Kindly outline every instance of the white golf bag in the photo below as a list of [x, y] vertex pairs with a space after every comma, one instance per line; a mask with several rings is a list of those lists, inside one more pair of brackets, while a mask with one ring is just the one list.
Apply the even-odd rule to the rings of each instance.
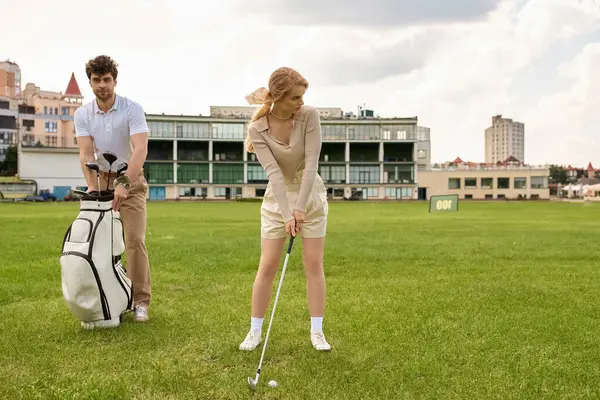
[[112, 208], [113, 192], [103, 191], [99, 197], [97, 193], [83, 195], [80, 204], [80, 212], [68, 229], [63, 240], [62, 253], [60, 258], [62, 281], [62, 292], [68, 308], [81, 322], [82, 326], [87, 329], [116, 327], [120, 325], [122, 313], [132, 309], [133, 298], [132, 284], [120, 259], [125, 249], [124, 231], [119, 212], [113, 212]]

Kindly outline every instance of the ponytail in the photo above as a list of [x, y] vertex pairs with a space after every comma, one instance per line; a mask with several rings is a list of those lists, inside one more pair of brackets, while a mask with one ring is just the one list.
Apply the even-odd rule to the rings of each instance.
[[[253, 116], [251, 120], [251, 122], [253, 122], [261, 118], [266, 115], [270, 110], [272, 103], [270, 99], [262, 105], [262, 106]], [[247, 132], [245, 144], [246, 148], [249, 153], [253, 153], [254, 151], [254, 147], [251, 141], [250, 135]]]

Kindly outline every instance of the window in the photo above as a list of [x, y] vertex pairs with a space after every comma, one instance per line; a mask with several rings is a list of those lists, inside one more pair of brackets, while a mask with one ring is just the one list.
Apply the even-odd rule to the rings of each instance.
[[383, 183], [414, 183], [414, 165], [407, 165], [385, 164], [384, 169]]
[[362, 199], [367, 199], [370, 197], [378, 197], [378, 188], [362, 188], [358, 187], [360, 188], [351, 188], [353, 195], [357, 195], [361, 196]]
[[398, 198], [396, 199], [405, 198], [412, 198], [413, 192], [412, 188], [408, 188], [404, 187], [403, 188], [397, 187], [387, 187], [385, 190], [385, 197], [388, 198]]
[[50, 133], [56, 133], [57, 131], [57, 122], [55, 121], [46, 121], [45, 124], [45, 132]]
[[325, 183], [346, 183], [346, 167], [342, 166], [320, 165], [319, 168], [319, 174], [322, 178]]
[[181, 123], [177, 122], [176, 131], [177, 138], [192, 138], [196, 139], [200, 138], [204, 138], [208, 139], [210, 135], [209, 134], [210, 131], [208, 123]]
[[56, 147], [57, 145], [57, 136], [51, 135], [46, 135], [45, 138], [45, 146], [50, 147]]
[[248, 165], [247, 170], [247, 179], [248, 183], [268, 183], [268, 179], [267, 175], [265, 171], [261, 165]]
[[243, 175], [244, 171], [243, 165], [235, 164], [215, 164], [213, 167], [213, 183], [218, 184], [243, 183], [244, 177]]
[[477, 178], [465, 178], [465, 188], [477, 188]]
[[179, 189], [179, 193], [180, 197], [206, 197], [207, 195], [207, 188], [203, 187], [202, 188], [186, 187], [180, 187]]
[[173, 183], [173, 163], [148, 163], [143, 166], [145, 172], [147, 181], [151, 184], [160, 183]]
[[527, 187], [527, 178], [514, 178], [514, 188], [517, 189], [526, 189]]
[[205, 183], [209, 182], [209, 164], [177, 164], [177, 182], [184, 184]]
[[172, 138], [174, 135], [174, 125], [172, 122], [154, 121], [148, 121], [149, 133], [149, 137], [165, 137]]
[[337, 140], [346, 140], [346, 125], [333, 125], [323, 124], [322, 127], [322, 139]]
[[411, 140], [415, 138], [415, 125], [383, 125], [382, 130], [383, 140]]
[[473, 195], [471, 194], [465, 194], [465, 197], [463, 198], [468, 199], [473, 199]]
[[427, 150], [420, 149], [419, 151], [418, 149], [418, 157], [419, 159], [423, 159], [427, 158]]
[[460, 189], [461, 187], [461, 182], [460, 178], [449, 178], [448, 181], [448, 188], [451, 189]]
[[375, 184], [379, 183], [380, 177], [380, 166], [350, 166], [350, 183], [360, 183]]
[[212, 123], [212, 137], [216, 139], [244, 139], [244, 123]]
[[355, 125], [349, 129], [349, 140], [380, 140], [380, 134], [379, 125], [368, 125]]
[[69, 107], [62, 107], [62, 115], [69, 115]]
[[494, 187], [493, 182], [493, 178], [481, 178], [481, 189], [493, 189]]
[[547, 189], [548, 187], [548, 177], [544, 176], [532, 176], [531, 179], [531, 188], [534, 189]]
[[509, 189], [510, 187], [510, 179], [505, 177], [500, 177], [497, 179], [498, 183], [498, 189]]

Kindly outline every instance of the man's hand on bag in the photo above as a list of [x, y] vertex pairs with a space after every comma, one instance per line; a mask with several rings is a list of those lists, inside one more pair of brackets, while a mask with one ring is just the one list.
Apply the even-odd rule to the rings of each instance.
[[128, 190], [122, 185], [121, 184], [117, 185], [114, 191], [113, 208], [114, 211], [119, 211], [121, 205], [123, 201], [127, 198], [128, 194]]
[[298, 232], [302, 230], [305, 218], [305, 213], [297, 210], [294, 210], [292, 214], [294, 218], [296, 227], [296, 232]]

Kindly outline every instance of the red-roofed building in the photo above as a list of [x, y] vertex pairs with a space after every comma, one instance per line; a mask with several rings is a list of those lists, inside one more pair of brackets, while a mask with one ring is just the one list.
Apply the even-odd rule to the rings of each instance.
[[66, 97], [72, 97], [76, 98], [78, 97], [82, 98], [83, 97], [76, 79], [74, 73], [72, 73], [72, 75], [66, 89], [65, 94]]
[[83, 98], [74, 73], [71, 74], [65, 93], [59, 92], [42, 90], [33, 83], [27, 83], [23, 93], [22, 106], [30, 107], [35, 114], [35, 118], [21, 118], [19, 122], [21, 129], [20, 136], [22, 145], [26, 147], [31, 146], [60, 147], [77, 147], [75, 136], [73, 118], [76, 109], [83, 105]]

